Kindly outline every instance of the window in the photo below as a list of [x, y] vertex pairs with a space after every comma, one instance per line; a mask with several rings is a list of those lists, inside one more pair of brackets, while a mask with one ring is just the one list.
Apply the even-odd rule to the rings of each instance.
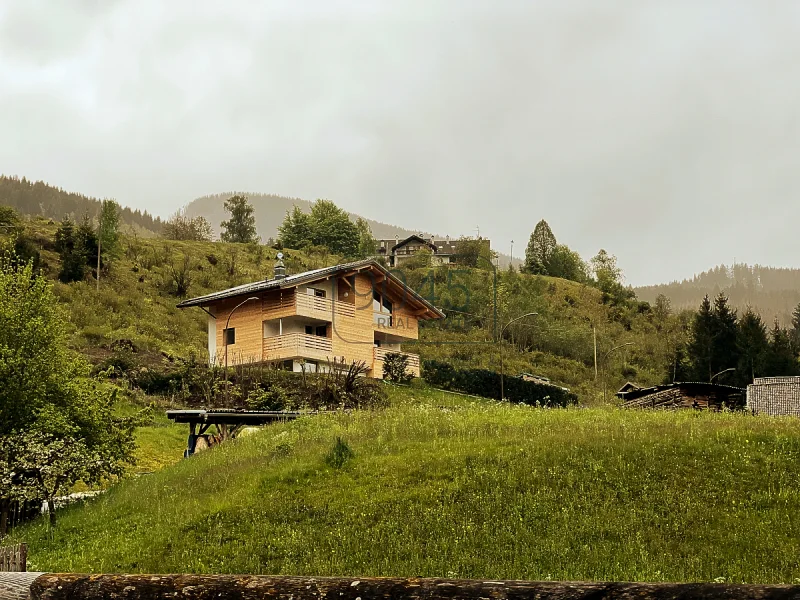
[[322, 337], [327, 337], [327, 327], [328, 326], [325, 325], [321, 326], [317, 326], [316, 329], [316, 335]]
[[392, 327], [392, 316], [393, 304], [386, 296], [374, 290], [373, 295], [373, 307], [374, 315], [373, 319], [374, 323], [382, 327]]
[[326, 291], [321, 289], [313, 288], [308, 287], [310, 288], [307, 288], [307, 294], [318, 298], [325, 298], [326, 296]]
[[306, 325], [305, 328], [305, 334], [309, 335], [313, 335], [313, 326], [311, 325]]
[[223, 330], [223, 345], [235, 345], [235, 328], [228, 328]]

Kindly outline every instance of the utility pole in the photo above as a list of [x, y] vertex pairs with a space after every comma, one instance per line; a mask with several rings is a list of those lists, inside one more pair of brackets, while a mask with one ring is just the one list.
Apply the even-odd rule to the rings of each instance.
[[500, 388], [501, 394], [500, 401], [504, 400], [504, 375], [503, 352], [503, 334], [506, 328], [515, 322], [530, 316], [538, 316], [537, 312], [530, 312], [532, 313], [527, 313], [513, 319], [501, 328], [500, 334], [498, 339], [500, 354]]
[[100, 272], [101, 250], [101, 226], [99, 223], [98, 230], [98, 243], [97, 266], [96, 289], [99, 293], [100, 277]]
[[511, 242], [510, 259], [510, 264], [513, 265], [513, 249], [514, 241], [512, 238]]
[[595, 373], [594, 378], [596, 382], [598, 375], [597, 347], [597, 341], [596, 326], [593, 325], [593, 331], [594, 353], [594, 369]]

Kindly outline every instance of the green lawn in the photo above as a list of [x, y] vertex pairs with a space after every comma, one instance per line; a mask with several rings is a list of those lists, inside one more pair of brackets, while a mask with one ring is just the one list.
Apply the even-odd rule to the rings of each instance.
[[[268, 428], [149, 475], [127, 480], [86, 505], [65, 510], [51, 539], [43, 521], [14, 532], [30, 544], [32, 568], [53, 571], [134, 572], [209, 572], [368, 576], [379, 575], [522, 579], [675, 581], [792, 582], [800, 577], [800, 429], [797, 421], [728, 414], [629, 412], [611, 409], [546, 410], [495, 404], [416, 387], [392, 389], [393, 406], [383, 411], [312, 417]], [[356, 456], [337, 470], [324, 461], [338, 435], [349, 444]]]

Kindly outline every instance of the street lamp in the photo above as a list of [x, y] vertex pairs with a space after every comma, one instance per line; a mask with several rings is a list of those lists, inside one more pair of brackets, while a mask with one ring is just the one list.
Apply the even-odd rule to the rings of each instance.
[[732, 367], [733, 368], [728, 368], [715, 374], [710, 378], [709, 382], [712, 383], [714, 379], [720, 375], [721, 375], [728, 372], [734, 371], [737, 369]]
[[245, 299], [234, 307], [229, 313], [223, 333], [223, 341], [225, 348], [225, 404], [228, 408], [229, 394], [228, 369], [228, 349], [227, 330], [228, 330], [231, 317], [236, 310], [249, 301], [257, 301], [260, 299], [254, 296]]
[[614, 351], [623, 347], [628, 346], [634, 345], [633, 342], [626, 342], [628, 343], [621, 344], [612, 348], [607, 352], [605, 354], [603, 358], [604, 375], [603, 380], [603, 397], [604, 403], [606, 402], [607, 392], [607, 357]]
[[503, 339], [503, 334], [506, 328], [515, 322], [530, 316], [537, 316], [538, 312], [529, 312], [513, 319], [501, 328], [499, 337], [500, 355], [500, 372], [501, 402], [504, 398], [504, 376], [503, 353], [503, 347], [502, 343]]

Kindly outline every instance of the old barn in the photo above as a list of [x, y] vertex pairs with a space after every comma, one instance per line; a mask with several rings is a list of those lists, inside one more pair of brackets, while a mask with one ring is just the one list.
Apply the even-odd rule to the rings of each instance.
[[745, 390], [741, 388], [713, 383], [695, 382], [678, 382], [646, 388], [638, 388], [628, 383], [616, 395], [623, 400], [623, 408], [662, 409], [670, 410], [685, 409], [702, 409], [719, 410], [723, 407], [736, 410], [742, 410], [745, 406]]

